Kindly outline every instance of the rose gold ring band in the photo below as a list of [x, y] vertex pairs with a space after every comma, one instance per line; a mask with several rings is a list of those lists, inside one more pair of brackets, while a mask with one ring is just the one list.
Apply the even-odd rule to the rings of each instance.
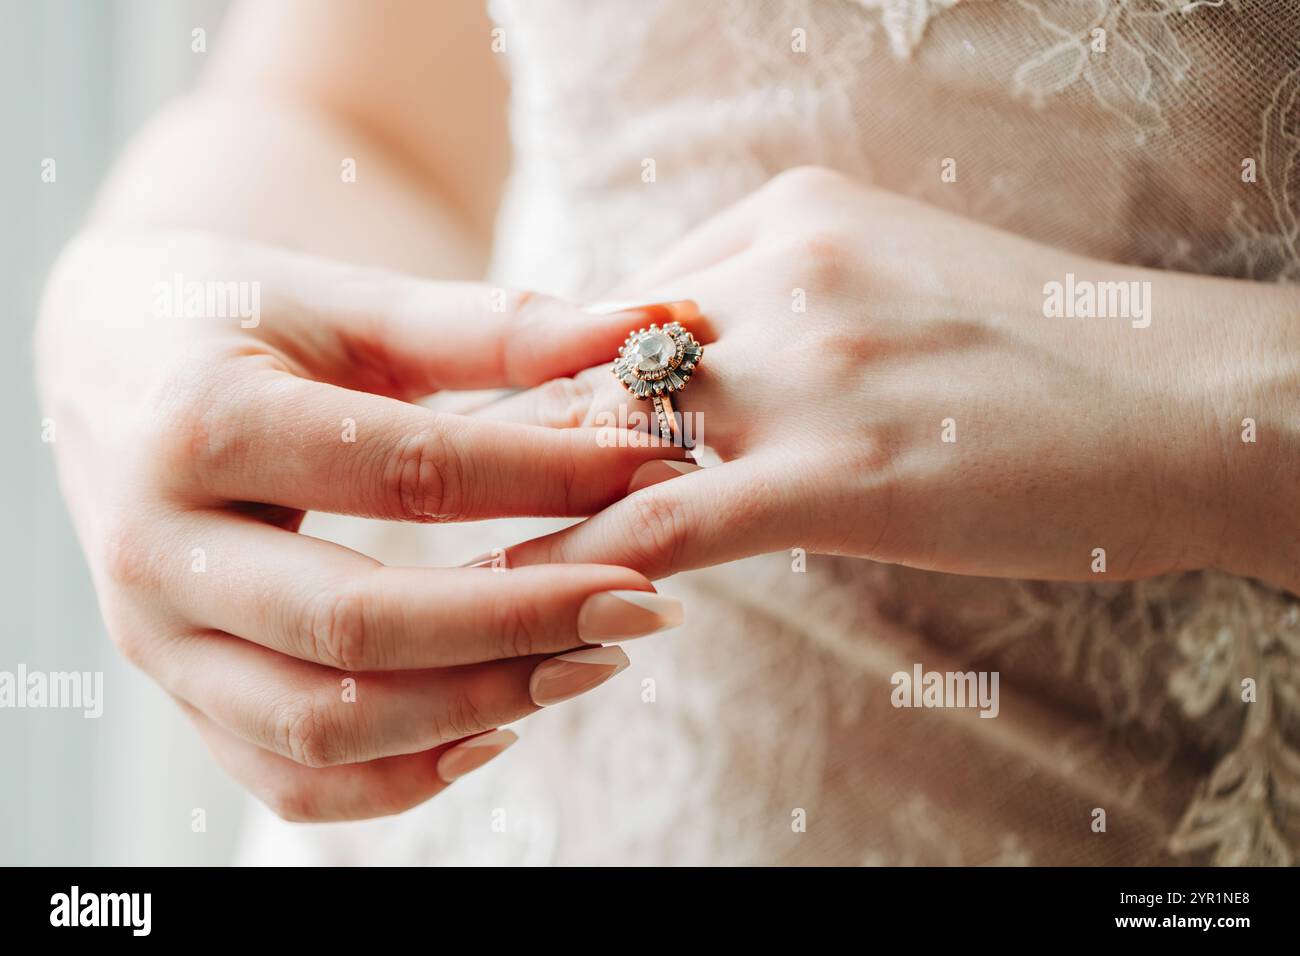
[[627, 312], [642, 320], [653, 317], [659, 320], [629, 333], [610, 369], [628, 392], [638, 399], [650, 401], [654, 409], [656, 431], [660, 436], [676, 441], [683, 430], [679, 426], [674, 408], [673, 393], [683, 391], [703, 357], [703, 348], [679, 319], [698, 317], [698, 309], [693, 301], [628, 306]]

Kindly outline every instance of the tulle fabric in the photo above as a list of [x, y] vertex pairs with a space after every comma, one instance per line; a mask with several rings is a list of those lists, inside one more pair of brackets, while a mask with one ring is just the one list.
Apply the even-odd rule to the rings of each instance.
[[[835, 558], [777, 554], [676, 577], [660, 587], [688, 603], [685, 628], [629, 646], [634, 666], [604, 688], [523, 722], [519, 746], [430, 803], [396, 819], [328, 827], [294, 828], [257, 813], [245, 844], [246, 862], [734, 864], [1293, 864], [1300, 849], [1300, 612], [1295, 599], [1252, 582], [1208, 572], [1128, 584], [1045, 584], [963, 579]], [[495, 279], [585, 300], [600, 297], [698, 223], [790, 166], [818, 163], [1037, 240], [1102, 259], [1279, 283], [1300, 279], [1300, 7], [1279, 2], [1146, 0], [667, 0], [655, 3], [500, 0], [492, 5], [510, 60], [517, 164], [500, 224]], [[538, 522], [498, 522], [448, 529], [385, 528], [313, 518], [317, 530], [388, 559], [447, 564], [538, 532]], [[999, 670], [1000, 716], [982, 720], [974, 710], [895, 709], [888, 677], [919, 662], [928, 670]], [[1242, 702], [1242, 678], [1255, 681], [1255, 702]], [[956, 182], [940, 179], [944, 161], [955, 160]]]

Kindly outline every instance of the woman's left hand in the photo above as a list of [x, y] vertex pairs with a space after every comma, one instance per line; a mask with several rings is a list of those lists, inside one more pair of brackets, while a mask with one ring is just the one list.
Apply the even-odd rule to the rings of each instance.
[[[959, 574], [1046, 579], [1134, 578], [1217, 565], [1295, 587], [1297, 494], [1284, 463], [1298, 461], [1294, 408], [1300, 369], [1295, 290], [1107, 264], [1046, 247], [816, 168], [787, 172], [685, 238], [652, 271], [617, 291], [640, 302], [694, 298], [703, 316], [692, 328], [705, 347], [703, 361], [675, 404], [724, 464], [695, 471], [678, 463], [647, 463], [633, 479], [629, 496], [579, 525], [511, 548], [510, 563], [597, 562], [630, 566], [653, 577], [794, 546]], [[649, 403], [634, 400], [604, 365], [498, 402], [482, 414], [561, 427], [645, 418]], [[1111, 317], [1047, 317], [1049, 282], [1069, 289], [1109, 282], [1132, 283], [1126, 314]], [[1279, 536], [1273, 514], [1290, 515], [1289, 532]], [[1257, 441], [1246, 441], [1244, 418], [1256, 422]], [[646, 323], [632, 311], [628, 330]]]

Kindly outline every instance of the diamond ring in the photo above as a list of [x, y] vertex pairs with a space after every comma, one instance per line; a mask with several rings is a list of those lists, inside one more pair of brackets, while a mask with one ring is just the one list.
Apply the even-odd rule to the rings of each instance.
[[655, 409], [659, 434], [670, 438], [679, 432], [672, 401], [672, 393], [682, 391], [690, 380], [703, 355], [703, 348], [679, 322], [671, 321], [661, 326], [654, 323], [629, 334], [612, 366], [613, 373], [634, 397], [652, 400]]

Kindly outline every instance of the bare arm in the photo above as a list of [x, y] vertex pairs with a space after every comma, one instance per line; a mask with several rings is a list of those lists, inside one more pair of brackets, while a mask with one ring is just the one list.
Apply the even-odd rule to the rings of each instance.
[[[505, 124], [506, 81], [490, 45], [490, 22], [477, 4], [339, 0], [266, 0], [237, 4], [218, 38], [211, 63], [197, 89], [157, 117], [130, 145], [102, 194], [93, 224], [120, 228], [167, 227], [194, 228], [432, 276], [460, 278], [480, 275], [486, 258], [495, 207], [508, 164], [508, 139]], [[356, 182], [344, 182], [343, 163], [355, 159]]]

